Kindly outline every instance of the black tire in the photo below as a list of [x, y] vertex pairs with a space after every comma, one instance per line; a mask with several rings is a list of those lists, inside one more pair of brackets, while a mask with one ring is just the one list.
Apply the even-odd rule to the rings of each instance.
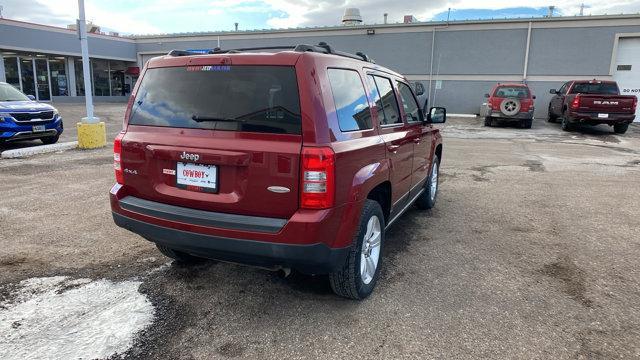
[[531, 129], [532, 127], [533, 119], [525, 119], [523, 123], [523, 128], [527, 129]]
[[[379, 275], [383, 257], [385, 229], [385, 221], [381, 206], [375, 201], [367, 199], [363, 207], [359, 225], [345, 263], [342, 268], [329, 274], [329, 281], [334, 293], [342, 297], [358, 300], [368, 297], [373, 291], [377, 282]], [[369, 283], [365, 283], [361, 275], [361, 266], [362, 250], [369, 220], [374, 216], [378, 218], [380, 229], [380, 244], [378, 262], [373, 275]]]
[[52, 136], [54, 137], [49, 137], [41, 138], [42, 143], [46, 145], [53, 144], [57, 143], [59, 139], [59, 136]]
[[493, 126], [492, 125], [492, 118], [487, 116], [484, 121], [484, 126], [489, 127]]
[[614, 124], [614, 132], [617, 134], [623, 134], [627, 132], [629, 125], [630, 124]]
[[201, 263], [204, 259], [173, 249], [167, 247], [159, 244], [156, 244], [157, 249], [164, 255], [175, 260], [177, 262], [184, 265]]
[[561, 129], [568, 132], [571, 131], [573, 131], [574, 127], [572, 123], [568, 120], [567, 115], [565, 112], [561, 120]]
[[[440, 161], [437, 155], [434, 156], [427, 181], [425, 183], [425, 190], [418, 198], [415, 203], [419, 209], [424, 210], [430, 209], [434, 207], [437, 199], [439, 172], [439, 163]], [[432, 186], [434, 179], [433, 173], [434, 169], [436, 170], [435, 179], [435, 192], [436, 193], [432, 194]]]
[[554, 123], [557, 121], [557, 116], [553, 115], [550, 106], [548, 112], [547, 122]]

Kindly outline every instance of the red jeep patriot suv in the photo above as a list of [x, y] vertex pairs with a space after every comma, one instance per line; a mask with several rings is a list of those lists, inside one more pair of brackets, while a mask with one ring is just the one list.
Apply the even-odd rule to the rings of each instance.
[[124, 128], [114, 141], [114, 164], [117, 183], [109, 193], [115, 223], [155, 243], [162, 253], [182, 263], [201, 257], [289, 271], [293, 269], [310, 274], [328, 274], [332, 288], [340, 296], [362, 300], [372, 292], [378, 278], [387, 228], [413, 203], [424, 210], [435, 206], [442, 146], [440, 133], [431, 124], [446, 121], [446, 109], [433, 108], [423, 115], [409, 82], [401, 75], [372, 63], [365, 54], [353, 55], [337, 51], [323, 42], [318, 45], [299, 45], [274, 53], [275, 48], [220, 50], [199, 54], [176, 50], [149, 61], [135, 87], [125, 115]]

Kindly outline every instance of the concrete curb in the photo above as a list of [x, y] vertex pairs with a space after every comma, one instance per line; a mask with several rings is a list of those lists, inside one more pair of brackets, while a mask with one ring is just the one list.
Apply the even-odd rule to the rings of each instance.
[[75, 141], [70, 142], [66, 142], [53, 144], [49, 145], [45, 145], [22, 148], [3, 151], [0, 155], [0, 157], [5, 159], [18, 158], [23, 158], [39, 154], [49, 153], [68, 150], [77, 148], [79, 142]]

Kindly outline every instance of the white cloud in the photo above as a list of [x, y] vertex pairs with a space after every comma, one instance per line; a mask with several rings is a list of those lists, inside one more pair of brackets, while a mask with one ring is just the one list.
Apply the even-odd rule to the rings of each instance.
[[[105, 1], [87, 0], [87, 18], [106, 29], [112, 29], [125, 33], [158, 33], [177, 30], [174, 22], [170, 30], [160, 25], [168, 19], [187, 19], [178, 31], [194, 31], [196, 24], [206, 26], [210, 20], [212, 25], [211, 30], [215, 30], [216, 19], [253, 14], [257, 17], [264, 17], [268, 26], [278, 28], [305, 26], [329, 26], [338, 25], [345, 7], [355, 7], [360, 9], [365, 23], [383, 23], [383, 13], [389, 13], [389, 22], [401, 22], [404, 15], [412, 14], [420, 20], [429, 20], [436, 14], [443, 12], [450, 8], [457, 10], [475, 8], [498, 10], [522, 5], [509, 0], [488, 0], [481, 2], [474, 0], [408, 0], [392, 3], [386, 0], [180, 0], [140, 0], [136, 2], [127, 2], [125, 6], [115, 6]], [[5, 17], [13, 19], [60, 26], [73, 23], [77, 17], [77, 0], [60, 0], [56, 1], [36, 0], [2, 0]], [[557, 0], [553, 2], [556, 6], [559, 15], [576, 15], [579, 11], [581, 2], [586, 4], [585, 14], [601, 14], [636, 13], [640, 12], [640, 0], [611, 0], [607, 1], [587, 0]], [[545, 8], [550, 4], [549, 0], [528, 0], [524, 6]]]

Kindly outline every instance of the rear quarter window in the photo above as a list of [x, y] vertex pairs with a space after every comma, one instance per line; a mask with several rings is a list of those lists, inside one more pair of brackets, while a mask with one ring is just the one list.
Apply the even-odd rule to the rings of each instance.
[[285, 66], [195, 66], [193, 67], [173, 67], [148, 69], [145, 73], [135, 98], [129, 119], [129, 124], [150, 126], [267, 133], [301, 134], [301, 122], [298, 87], [294, 68]]
[[358, 72], [353, 70], [339, 69], [328, 69], [328, 75], [335, 106], [340, 129], [345, 132], [350, 131], [372, 129], [371, 113], [363, 83]]

